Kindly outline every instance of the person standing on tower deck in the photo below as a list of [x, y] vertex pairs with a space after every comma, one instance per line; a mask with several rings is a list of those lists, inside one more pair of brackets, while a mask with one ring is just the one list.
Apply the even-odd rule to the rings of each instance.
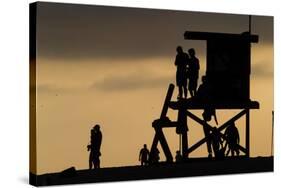
[[189, 62], [189, 84], [188, 88], [192, 98], [193, 97], [194, 97], [196, 93], [197, 89], [198, 78], [199, 76], [199, 71], [200, 67], [198, 58], [195, 55], [195, 50], [192, 48], [188, 50], [189, 56], [190, 57]]
[[175, 61], [175, 66], [177, 67], [176, 76], [176, 83], [179, 89], [179, 93], [178, 97], [180, 100], [183, 96], [183, 91], [184, 93], [184, 97], [187, 98], [187, 67], [189, 59], [188, 54], [183, 52], [183, 50], [181, 46], [178, 46], [176, 49], [177, 53]]
[[97, 123], [91, 130], [91, 144], [87, 146], [89, 152], [90, 149], [91, 151], [90, 150], [89, 163], [89, 169], [92, 169], [92, 165], [94, 164], [94, 168], [100, 168], [100, 158], [101, 154], [100, 150], [102, 141], [102, 134], [100, 130], [100, 127]]

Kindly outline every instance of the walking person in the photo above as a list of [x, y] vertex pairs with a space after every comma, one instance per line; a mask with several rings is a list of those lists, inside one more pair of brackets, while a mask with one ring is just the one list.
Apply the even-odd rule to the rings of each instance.
[[140, 151], [139, 156], [139, 161], [141, 162], [141, 166], [146, 165], [148, 165], [149, 153], [149, 149], [148, 151], [147, 146], [145, 143], [143, 147]]

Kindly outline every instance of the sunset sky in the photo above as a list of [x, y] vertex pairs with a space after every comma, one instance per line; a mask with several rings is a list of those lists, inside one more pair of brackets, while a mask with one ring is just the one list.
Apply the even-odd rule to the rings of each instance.
[[[248, 15], [222, 14], [161, 10], [123, 8], [95, 6], [39, 3], [37, 15], [37, 131], [37, 174], [41, 174], [60, 171], [74, 165], [78, 169], [88, 169], [88, 152], [86, 147], [90, 140], [90, 130], [96, 123], [100, 124], [103, 135], [101, 167], [138, 165], [138, 152], [145, 142], [150, 148], [154, 134], [151, 124], [153, 120], [159, 118], [166, 93], [169, 83], [175, 83], [175, 69], [174, 62], [177, 46], [181, 44], [186, 52], [190, 48], [195, 48], [200, 62], [200, 76], [205, 75], [206, 55], [206, 41], [184, 40], [183, 35], [185, 31], [200, 31], [230, 33], [240, 33], [248, 31]], [[259, 43], [252, 44], [252, 62], [250, 90], [252, 100], [260, 101], [260, 110], [251, 110], [250, 139], [251, 149], [250, 156], [271, 156], [271, 142], [273, 99], [273, 17], [259, 16], [252, 16], [252, 33], [259, 35]], [[203, 137], [203, 128], [189, 119], [189, 144], [195, 143]], [[165, 133], [173, 156], [178, 148], [178, 136], [173, 129], [167, 129]], [[220, 124], [239, 111], [217, 111], [218, 120]], [[243, 119], [237, 122], [241, 138], [241, 146], [245, 143], [245, 128]], [[204, 144], [200, 149], [192, 153], [190, 157], [206, 156], [206, 148]], [[168, 116], [172, 119], [176, 119], [176, 113], [169, 109]], [[163, 151], [159, 148], [161, 153], [160, 158], [164, 160]], [[193, 112], [200, 116], [202, 112], [198, 110]], [[172, 98], [175, 100], [177, 95], [176, 89]]]

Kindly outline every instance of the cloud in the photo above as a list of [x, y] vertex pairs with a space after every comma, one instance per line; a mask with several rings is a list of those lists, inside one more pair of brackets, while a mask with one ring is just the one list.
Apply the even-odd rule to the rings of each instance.
[[[248, 15], [220, 14], [183, 11], [155, 10], [151, 9], [122, 8], [118, 7], [94, 6], [41, 3], [38, 7], [37, 18], [38, 22], [37, 27], [37, 32], [38, 56], [50, 59], [73, 59], [78, 60], [83, 59], [102, 58], [117, 59], [115, 58], [125, 59], [123, 58], [131, 59], [153, 57], [174, 56], [176, 45], [188, 45], [189, 47], [200, 48], [203, 41], [200, 42], [191, 40], [185, 41], [183, 35], [186, 30], [197, 31], [240, 33], [248, 29]], [[272, 28], [273, 21], [272, 17], [253, 16], [253, 32], [259, 34], [262, 41], [272, 43]]]
[[39, 84], [36, 86], [37, 92], [56, 92], [60, 89], [55, 86], [50, 84], [49, 84]]
[[130, 91], [142, 89], [147, 89], [154, 88], [165, 87], [175, 79], [171, 76], [155, 76], [147, 74], [146, 73], [142, 74], [138, 73], [140, 74], [120, 75], [116, 75], [107, 77], [101, 80], [94, 83], [91, 87], [91, 89], [98, 89], [104, 91], [114, 91], [112, 92], [121, 91]]
[[51, 84], [39, 84], [36, 88], [38, 93], [48, 93], [56, 95], [77, 92], [86, 92], [90, 90], [95, 91], [97, 90], [105, 92], [114, 92], [131, 91], [143, 89], [160, 88], [167, 87], [169, 83], [174, 82], [174, 75], [161, 75], [157, 73], [153, 73], [153, 71], [145, 71], [145, 70], [138, 73], [131, 73], [124, 75], [125, 74], [119, 75], [121, 74], [108, 75], [103, 78], [96, 81], [93, 84], [86, 86], [87, 85], [81, 86], [76, 85], [70, 86]]
[[[63, 86], [52, 84], [40, 84], [36, 86], [37, 92], [42, 93], [51, 93], [55, 95], [63, 94], [67, 93], [71, 93], [79, 91], [82, 91], [84, 89], [81, 87], [75, 86]], [[87, 89], [85, 88], [84, 88], [85, 91]]]

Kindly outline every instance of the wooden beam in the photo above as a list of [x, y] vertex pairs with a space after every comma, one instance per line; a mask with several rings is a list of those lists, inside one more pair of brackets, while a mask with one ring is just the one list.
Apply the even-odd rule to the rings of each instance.
[[244, 115], [247, 111], [245, 108], [244, 110], [243, 110], [236, 115], [232, 118], [219, 127], [218, 130], [220, 131], [224, 129], [229, 126], [230, 123], [233, 122], [234, 122]]
[[[212, 103], [208, 105], [210, 105], [216, 109], [222, 109], [222, 110], [226, 109], [237, 110], [249, 108], [250, 109], [259, 109], [260, 107], [259, 102], [255, 101], [251, 101], [247, 102], [235, 103], [228, 102], [230, 103]], [[182, 99], [179, 101], [170, 101], [169, 106], [171, 108], [175, 110], [177, 110], [180, 108], [186, 108], [188, 111], [189, 109], [196, 110], [201, 110], [205, 108], [207, 104], [200, 101], [197, 101], [193, 99], [189, 98], [190, 99]]]
[[[247, 111], [249, 111], [249, 109], [244, 109], [229, 120], [227, 121], [218, 128], [218, 129], [220, 132], [229, 126], [231, 122], [233, 122], [237, 120], [243, 116], [245, 113], [247, 116]], [[212, 131], [207, 138], [205, 137], [192, 146], [187, 150], [187, 154], [191, 153], [192, 152], [206, 142], [208, 137], [209, 137], [212, 135]], [[201, 125], [203, 126], [207, 126], [211, 129], [212, 127], [204, 121], [199, 118], [193, 114], [191, 112], [187, 111], [187, 116], [188, 116], [197, 122]], [[245, 153], [247, 156], [247, 143], [246, 145], [246, 149], [239, 145], [238, 144], [239, 149]], [[221, 132], [221, 136], [223, 137], [223, 135]], [[247, 120], [247, 117], [246, 118]]]
[[182, 140], [181, 138], [182, 142], [182, 149], [181, 147], [183, 155], [184, 156], [188, 157], [188, 151], [187, 153], [188, 149], [188, 139], [187, 132], [186, 131], [181, 134], [182, 136]]
[[207, 137], [205, 137], [199, 141], [195, 144], [189, 148], [188, 147], [187, 154], [189, 154], [199, 147], [207, 141]]
[[166, 161], [168, 162], [172, 162], [173, 160], [173, 158], [167, 142], [163, 133], [162, 129], [155, 129], [156, 133], [158, 137], [158, 139], [161, 145], [163, 150], [166, 157]]
[[165, 118], [168, 110], [169, 104], [171, 100], [173, 94], [174, 88], [175, 87], [174, 84], [170, 84], [168, 88], [166, 97], [164, 103], [160, 117], [160, 119], [161, 119]]
[[[211, 132], [210, 135], [207, 137], [205, 137], [199, 141], [189, 148], [188, 149], [186, 152], [188, 154], [189, 154], [199, 147], [207, 141], [207, 138], [211, 136], [212, 134]], [[246, 154], [247, 153], [247, 149], [238, 144], [238, 146], [239, 150], [240, 150]]]
[[245, 32], [240, 34], [220, 33], [208, 32], [199, 32], [187, 31], [184, 33], [184, 37], [185, 39], [198, 40], [246, 40], [255, 43], [257, 43], [259, 38], [258, 35], [250, 35], [249, 32]]
[[188, 117], [189, 117], [198, 123], [203, 126], [207, 126], [207, 128], [211, 130], [212, 128], [212, 126], [208, 124], [208, 123], [203, 120], [202, 120], [190, 112], [188, 110], [186, 113]]
[[159, 141], [163, 149], [164, 153], [166, 157], [167, 162], [172, 162], [173, 160], [172, 154], [171, 153], [169, 147], [162, 130], [162, 127], [175, 127], [176, 125], [175, 123], [170, 121], [166, 116], [168, 111], [169, 104], [171, 100], [174, 88], [174, 84], [170, 84], [168, 88], [167, 93], [162, 110], [160, 117], [160, 119], [154, 121], [152, 124], [155, 130], [155, 134], [151, 148], [151, 151], [154, 151], [157, 147], [158, 141]]
[[249, 157], [250, 157], [250, 113], [248, 108], [246, 111], [246, 156]]

